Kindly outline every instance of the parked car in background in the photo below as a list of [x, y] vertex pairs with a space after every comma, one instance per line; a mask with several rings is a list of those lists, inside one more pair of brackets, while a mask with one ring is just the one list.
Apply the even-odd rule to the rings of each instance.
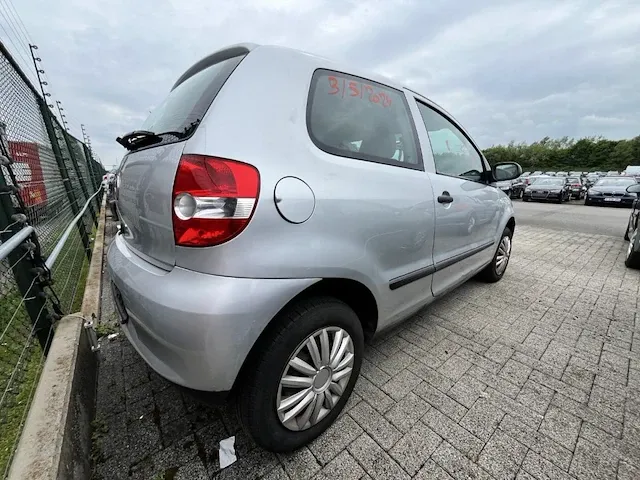
[[549, 200], [561, 203], [570, 199], [570, 188], [563, 177], [538, 177], [534, 182], [525, 189], [522, 197], [523, 201], [545, 201]]
[[636, 198], [634, 194], [628, 193], [626, 188], [639, 182], [633, 177], [617, 176], [607, 176], [599, 179], [587, 192], [585, 199], [585, 205], [594, 205], [631, 206]]
[[532, 173], [530, 172], [526, 171], [528, 172], [522, 172], [524, 173], [520, 176], [522, 177], [526, 177], [530, 175]]
[[585, 185], [587, 189], [594, 184], [601, 177], [594, 173], [589, 173], [584, 177]]
[[628, 223], [624, 238], [629, 242], [625, 259], [625, 264], [627, 267], [640, 269], [640, 187], [640, 183], [636, 183], [628, 186], [626, 192], [630, 195], [635, 195], [636, 197], [632, 204], [632, 210], [630, 214]]
[[616, 171], [608, 171], [606, 174], [606, 176], [619, 176], [620, 174], [620, 172]]
[[381, 77], [287, 48], [244, 44], [223, 49], [197, 62], [178, 79], [165, 99], [138, 130], [116, 139], [129, 150], [120, 167], [116, 195], [122, 227], [108, 250], [108, 266], [115, 301], [125, 336], [151, 368], [174, 383], [223, 398], [234, 391], [242, 424], [257, 444], [271, 451], [291, 451], [308, 443], [333, 424], [352, 393], [364, 357], [364, 339], [394, 325], [475, 275], [493, 283], [501, 279], [508, 265], [515, 222], [513, 205], [494, 183], [517, 178], [523, 171], [515, 162], [489, 166], [477, 145], [453, 117], [427, 98]]
[[626, 176], [630, 176], [638, 178], [640, 178], [640, 166], [634, 166], [630, 165], [626, 167], [626, 169], [621, 173]]
[[566, 182], [569, 186], [571, 197], [580, 200], [584, 198], [586, 192], [586, 188], [585, 188], [581, 179], [579, 176], [570, 176], [565, 178]]
[[555, 176], [557, 172], [549, 171], [543, 173], [546, 175], [551, 176]]
[[531, 176], [538, 176], [543, 174], [543, 172], [541, 171], [535, 171], [531, 173]]

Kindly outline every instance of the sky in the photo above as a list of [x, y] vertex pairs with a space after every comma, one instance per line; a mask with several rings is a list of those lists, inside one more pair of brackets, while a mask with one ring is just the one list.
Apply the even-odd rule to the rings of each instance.
[[[0, 0], [0, 25], [17, 12], [31, 40], [36, 43], [53, 99], [61, 101], [72, 132], [81, 138], [80, 123], [84, 124], [93, 146], [106, 166], [118, 164], [126, 151], [115, 142], [115, 137], [139, 127], [152, 109], [160, 103], [178, 77], [197, 60], [227, 45], [243, 42], [280, 45], [300, 49], [384, 75], [431, 98], [454, 115], [482, 148], [509, 142], [530, 142], [549, 136], [628, 138], [640, 134], [640, 2], [595, 0], [379, 0], [183, 0]], [[7, 41], [6, 32], [0, 29], [0, 37], [10, 50], [20, 50]]]

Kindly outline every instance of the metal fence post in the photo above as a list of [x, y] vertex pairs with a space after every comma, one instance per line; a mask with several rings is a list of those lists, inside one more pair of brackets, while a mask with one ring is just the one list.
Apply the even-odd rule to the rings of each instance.
[[[102, 180], [101, 176], [98, 178], [98, 173], [90, 151], [86, 144], [82, 143], [86, 160], [87, 158], [87, 164], [90, 166], [92, 174], [92, 180], [94, 184], [96, 190], [99, 188]], [[102, 200], [101, 195], [97, 195], [95, 201], [99, 212]]]
[[[81, 188], [86, 199], [90, 197], [85, 183], [86, 179], [82, 176], [77, 159], [75, 153], [72, 148], [72, 144], [66, 131], [63, 128], [61, 131], [68, 149], [72, 163], [78, 177]], [[98, 218], [90, 202], [89, 208], [94, 224], [97, 228], [98, 222]]]
[[[64, 160], [53, 125], [51, 118], [52, 115], [44, 101], [38, 97], [38, 102], [51, 144], [56, 161], [62, 178], [64, 187], [71, 205], [74, 216], [78, 215], [81, 208], [78, 204]], [[86, 254], [89, 260], [91, 259], [91, 252], [89, 236], [86, 230], [84, 222], [78, 222], [77, 225]]]
[[[12, 268], [13, 275], [19, 291], [24, 299], [25, 308], [34, 326], [34, 332], [45, 354], [48, 352], [50, 337], [51, 339], [52, 320], [46, 306], [46, 295], [36, 278], [37, 274], [33, 270], [35, 266], [30, 255], [25, 254], [25, 250], [17, 247], [7, 258]], [[14, 215], [18, 213], [9, 194], [1, 194], [0, 199], [0, 235], [0, 241], [5, 242], [22, 228], [22, 224], [16, 223]], [[7, 184], [1, 168], [0, 170], [0, 187], [4, 192], [7, 188]], [[37, 240], [31, 239], [32, 245], [37, 245]], [[27, 246], [28, 242], [24, 242], [23, 247]]]

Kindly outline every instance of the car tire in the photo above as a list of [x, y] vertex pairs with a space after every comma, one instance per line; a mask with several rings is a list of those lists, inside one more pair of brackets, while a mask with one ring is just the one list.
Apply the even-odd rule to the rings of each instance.
[[584, 205], [587, 206], [591, 206], [593, 205], [591, 201], [590, 202], [588, 198], [585, 198], [585, 200]]
[[629, 239], [629, 242], [625, 259], [625, 266], [629, 268], [640, 269], [640, 228], [636, 228], [632, 233]]
[[[507, 268], [511, 253], [512, 238], [513, 234], [511, 230], [507, 227], [506, 227], [501, 237], [497, 248], [491, 263], [478, 274], [478, 279], [490, 283], [498, 282], [503, 276]], [[504, 263], [504, 267], [499, 263], [501, 258]]]
[[632, 226], [631, 224], [632, 220], [630, 216], [630, 218], [628, 224], [625, 230], [624, 236], [624, 240], [627, 241], [631, 240], [630, 239], [630, 231], [632, 230]]
[[[242, 384], [237, 403], [240, 420], [245, 430], [260, 447], [273, 452], [290, 452], [307, 444], [326, 430], [338, 416], [352, 392], [358, 377], [364, 352], [364, 334], [360, 320], [353, 310], [343, 302], [329, 297], [305, 299], [278, 315], [275, 326], [259, 346], [258, 352], [249, 365], [249, 373]], [[290, 399], [299, 394], [302, 400], [286, 406], [282, 399]], [[296, 386], [283, 386], [282, 382], [286, 377], [290, 385], [299, 382]], [[299, 366], [305, 373], [290, 365], [295, 360]], [[342, 360], [335, 365], [334, 351]], [[315, 346], [315, 356], [312, 356], [311, 337]], [[335, 374], [344, 375], [334, 382]], [[323, 342], [325, 334], [328, 344]], [[334, 347], [336, 340], [340, 347]], [[284, 407], [279, 414], [278, 407]], [[352, 355], [348, 363], [343, 363]]]

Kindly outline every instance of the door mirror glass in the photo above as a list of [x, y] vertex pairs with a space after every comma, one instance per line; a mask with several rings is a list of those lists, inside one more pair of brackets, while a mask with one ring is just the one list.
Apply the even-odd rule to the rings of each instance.
[[633, 193], [640, 194], [640, 184], [635, 184], [627, 187], [626, 190], [629, 193]]
[[511, 180], [519, 177], [522, 173], [522, 167], [517, 163], [513, 162], [506, 162], [494, 165], [492, 170], [493, 176], [495, 181], [502, 181]]

